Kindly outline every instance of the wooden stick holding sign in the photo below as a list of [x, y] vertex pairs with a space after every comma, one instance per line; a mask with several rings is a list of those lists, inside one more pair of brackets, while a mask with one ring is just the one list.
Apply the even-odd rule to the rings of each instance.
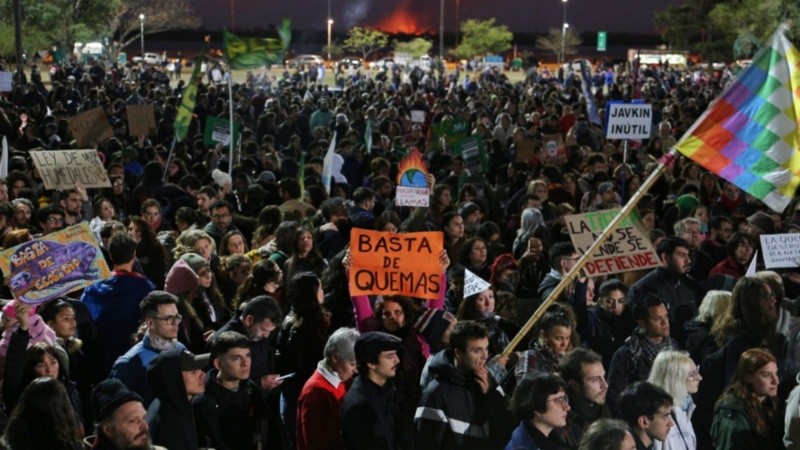
[[667, 167], [677, 157], [677, 152], [674, 148], [664, 156], [657, 167], [643, 183], [639, 189], [617, 215], [607, 225], [604, 230], [580, 258], [570, 272], [564, 276], [554, 290], [541, 304], [515, 337], [510, 342], [504, 350], [502, 355], [508, 355], [513, 352], [515, 348], [530, 331], [536, 323], [561, 294], [578, 276], [585, 266], [594, 256], [609, 236], [622, 220], [630, 214], [644, 195], [664, 172]]

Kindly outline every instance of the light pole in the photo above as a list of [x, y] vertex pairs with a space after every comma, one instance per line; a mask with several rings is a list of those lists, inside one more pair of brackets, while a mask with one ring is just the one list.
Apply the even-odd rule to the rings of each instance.
[[145, 17], [144, 13], [139, 15], [140, 23], [140, 39], [141, 53], [142, 61], [144, 61], [144, 53], [145, 49], [144, 38], [144, 21]]
[[445, 4], [444, 0], [440, 0], [440, 16], [439, 39], [439, 56], [443, 63], [444, 60], [444, 12]]
[[561, 57], [561, 62], [563, 63], [565, 59], [565, 49], [566, 33], [568, 26], [566, 13], [567, 9], [567, 0], [562, 0], [563, 6], [562, 30], [562, 34]]
[[332, 21], [334, 20], [329, 18], [327, 22], [327, 59], [330, 64], [331, 59], [331, 55], [332, 35], [332, 28], [334, 21]]

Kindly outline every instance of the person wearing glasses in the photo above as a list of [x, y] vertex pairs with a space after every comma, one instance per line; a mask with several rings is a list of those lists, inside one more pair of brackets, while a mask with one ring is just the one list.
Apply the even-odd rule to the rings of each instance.
[[46, 235], [60, 230], [64, 228], [65, 218], [65, 211], [61, 207], [51, 204], [37, 210], [36, 216], [39, 227], [41, 230], [41, 234], [37, 237]]
[[672, 417], [675, 425], [670, 431], [664, 442], [656, 442], [655, 450], [697, 450], [697, 438], [691, 420], [692, 415], [696, 407], [693, 401], [692, 395], [697, 393], [702, 379], [697, 366], [687, 353], [680, 351], [669, 350], [658, 353], [647, 381], [663, 389], [673, 397]]
[[554, 429], [566, 426], [568, 414], [571, 408], [566, 384], [562, 379], [553, 374], [539, 372], [527, 375], [520, 381], [511, 400], [511, 409], [516, 417], [522, 420], [512, 434], [510, 440], [506, 446], [505, 450], [545, 450], [562, 448], [551, 439], [551, 435]]
[[172, 349], [185, 349], [184, 345], [179, 342], [177, 338], [182, 317], [178, 312], [178, 299], [175, 295], [162, 291], [154, 291], [145, 296], [140, 305], [140, 313], [144, 319], [145, 331], [142, 339], [131, 348], [114, 363], [109, 378], [119, 379], [132, 391], [138, 394], [142, 397], [145, 408], [149, 406], [156, 396], [147, 378], [147, 369], [150, 362], [161, 352]]
[[737, 279], [744, 277], [749, 263], [754, 253], [754, 243], [750, 234], [743, 232], [736, 232], [730, 239], [726, 245], [727, 258], [715, 265], [709, 274], [711, 276], [719, 274], [729, 275]]
[[213, 238], [217, 248], [221, 248], [221, 239], [224, 234], [230, 231], [237, 230], [236, 226], [232, 223], [233, 215], [233, 208], [231, 204], [224, 200], [217, 200], [209, 207], [211, 221], [202, 229]]
[[113, 265], [113, 271], [110, 277], [96, 282], [85, 289], [81, 299], [88, 309], [92, 320], [97, 329], [96, 344], [95, 370], [90, 378], [96, 382], [106, 378], [114, 362], [130, 348], [130, 336], [136, 332], [140, 322], [140, 302], [152, 291], [156, 288], [153, 282], [143, 275], [134, 271], [137, 244], [128, 233], [118, 233], [109, 239], [108, 249]]

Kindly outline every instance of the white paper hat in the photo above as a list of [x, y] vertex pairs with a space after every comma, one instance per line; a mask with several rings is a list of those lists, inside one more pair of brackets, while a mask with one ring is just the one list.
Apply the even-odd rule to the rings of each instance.
[[485, 281], [469, 270], [465, 268], [464, 289], [464, 299], [471, 295], [479, 293], [491, 287], [490, 283]]

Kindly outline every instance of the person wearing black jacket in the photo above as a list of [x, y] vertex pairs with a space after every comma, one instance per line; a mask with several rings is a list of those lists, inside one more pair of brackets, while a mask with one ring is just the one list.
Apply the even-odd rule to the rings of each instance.
[[403, 450], [394, 429], [394, 416], [396, 409], [394, 398], [394, 386], [391, 380], [395, 375], [400, 362], [397, 352], [402, 346], [401, 339], [387, 333], [379, 332], [369, 332], [361, 335], [356, 341], [354, 349], [359, 373], [345, 397], [342, 407], [342, 436], [345, 448], [355, 450], [361, 449], [380, 450]]
[[199, 448], [197, 432], [190, 402], [193, 397], [205, 393], [205, 375], [203, 370], [208, 364], [210, 354], [195, 355], [188, 351], [175, 348], [162, 352], [151, 361], [147, 375], [156, 397], [147, 412], [147, 422], [151, 431], [153, 443], [174, 450], [195, 450]]

